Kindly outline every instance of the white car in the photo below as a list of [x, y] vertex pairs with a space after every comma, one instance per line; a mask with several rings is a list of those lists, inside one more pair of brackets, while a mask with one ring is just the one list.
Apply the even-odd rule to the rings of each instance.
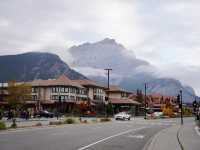
[[121, 112], [119, 113], [114, 116], [115, 120], [130, 120], [131, 117], [132, 116], [125, 112]]
[[163, 114], [163, 112], [155, 112], [152, 114], [156, 117], [161, 117]]

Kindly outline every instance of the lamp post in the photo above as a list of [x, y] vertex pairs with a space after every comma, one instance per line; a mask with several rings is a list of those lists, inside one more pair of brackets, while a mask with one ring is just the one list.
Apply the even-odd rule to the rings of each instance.
[[183, 125], [183, 105], [182, 94], [182, 90], [180, 90], [180, 101], [181, 115], [181, 125]]
[[61, 87], [58, 87], [58, 101], [57, 114], [57, 119], [58, 121], [58, 117], [61, 115], [61, 111], [62, 99], [61, 94], [60, 96]]
[[197, 115], [199, 104], [197, 103], [196, 96], [195, 97], [195, 101], [193, 101], [193, 112], [197, 120]]
[[38, 90], [38, 94], [37, 107], [37, 111], [40, 111], [40, 107], [41, 97], [41, 90], [40, 85], [39, 83]]
[[[108, 89], [107, 98], [107, 102], [105, 103], [106, 105], [105, 106], [105, 114], [107, 118], [107, 108], [106, 108], [108, 103], [109, 103], [109, 97], [110, 83], [110, 71], [112, 71], [112, 69], [111, 68], [107, 68], [103, 70], [107, 71], [107, 91]], [[107, 103], [107, 104], [106, 104], [106, 103]]]
[[144, 106], [145, 104], [144, 109], [145, 109], [144, 112], [145, 110], [145, 115], [144, 119], [148, 119], [146, 117], [146, 112], [147, 114], [146, 109], [146, 93], [147, 87], [147, 83], [145, 83], [145, 93]]

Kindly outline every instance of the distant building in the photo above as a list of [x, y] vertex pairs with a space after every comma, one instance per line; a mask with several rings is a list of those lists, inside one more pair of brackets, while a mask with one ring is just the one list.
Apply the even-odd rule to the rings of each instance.
[[177, 102], [176, 97], [172, 96], [165, 96], [158, 94], [150, 94], [152, 95], [147, 95], [147, 106], [155, 111], [162, 111], [162, 109], [165, 105], [169, 104], [175, 108], [177, 104]]
[[7, 105], [5, 101], [6, 101], [6, 98], [8, 95], [7, 89], [8, 85], [7, 83], [0, 83], [0, 106], [5, 105]]
[[99, 84], [94, 81], [90, 80], [73, 80], [73, 82], [74, 82], [81, 85], [85, 88], [87, 92], [86, 92], [88, 97], [91, 102], [95, 104], [104, 103], [105, 101], [106, 94], [105, 89], [105, 87]]
[[[59, 108], [63, 112], [72, 112], [72, 109], [77, 105], [81, 105], [82, 103], [92, 106], [93, 110], [97, 110], [99, 106], [104, 107], [99, 110], [105, 111], [105, 104], [112, 104], [115, 113], [126, 110], [130, 110], [130, 108], [135, 107], [139, 107], [140, 103], [134, 100], [129, 98], [131, 92], [127, 91], [123, 89], [118, 86], [110, 86], [109, 91], [106, 87], [99, 84], [94, 81], [86, 79], [84, 80], [71, 80], [64, 75], [62, 75], [56, 79], [40, 80], [41, 79], [31, 81], [26, 83], [32, 86], [32, 100], [26, 102], [26, 106], [33, 109], [37, 110], [44, 109], [49, 109], [54, 110]], [[10, 93], [7, 92], [8, 83], [5, 83], [0, 85], [0, 105], [6, 106], [7, 104], [5, 100], [6, 96]], [[21, 84], [19, 81], [17, 84]]]
[[[28, 101], [26, 102], [28, 107], [31, 107], [35, 109], [57, 109], [61, 104], [62, 106], [62, 111], [65, 112], [71, 112], [74, 107], [76, 104], [85, 103], [92, 105], [100, 104], [100, 103], [104, 104], [106, 95], [105, 91], [105, 87], [100, 85], [95, 82], [91, 80], [71, 80], [67, 77], [65, 75], [61, 75], [60, 77], [56, 79], [40, 80], [34, 80], [26, 83], [31, 85], [32, 89], [32, 101]], [[0, 91], [0, 105], [7, 105], [5, 98], [9, 93], [7, 91], [8, 83], [3, 83], [5, 84], [1, 84]], [[16, 84], [20, 84], [19, 82]]]
[[140, 105], [140, 103], [134, 100], [129, 98], [129, 96], [133, 93], [131, 92], [130, 92], [115, 85], [111, 85], [109, 90], [106, 90], [106, 94], [108, 99], [108, 103], [109, 102], [113, 105], [114, 109], [114, 111], [115, 113], [123, 111], [132, 111], [132, 114], [136, 115], [137, 113], [138, 108]]

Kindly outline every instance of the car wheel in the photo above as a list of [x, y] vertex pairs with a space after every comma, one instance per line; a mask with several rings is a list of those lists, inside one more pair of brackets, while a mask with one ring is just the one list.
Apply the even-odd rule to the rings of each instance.
[[130, 118], [127, 119], [130, 121]]

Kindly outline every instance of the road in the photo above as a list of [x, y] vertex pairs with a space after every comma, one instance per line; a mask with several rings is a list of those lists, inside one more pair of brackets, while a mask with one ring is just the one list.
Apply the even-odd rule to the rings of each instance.
[[3, 150], [57, 150], [123, 150], [142, 150], [148, 142], [155, 134], [177, 122], [174, 120], [145, 121], [142, 119], [137, 119], [130, 121], [114, 121], [110, 123], [106, 123], [79, 125], [78, 124], [72, 125], [67, 125], [56, 127], [35, 128], [31, 129], [26, 129], [14, 131], [8, 131], [0, 133], [0, 149]]

